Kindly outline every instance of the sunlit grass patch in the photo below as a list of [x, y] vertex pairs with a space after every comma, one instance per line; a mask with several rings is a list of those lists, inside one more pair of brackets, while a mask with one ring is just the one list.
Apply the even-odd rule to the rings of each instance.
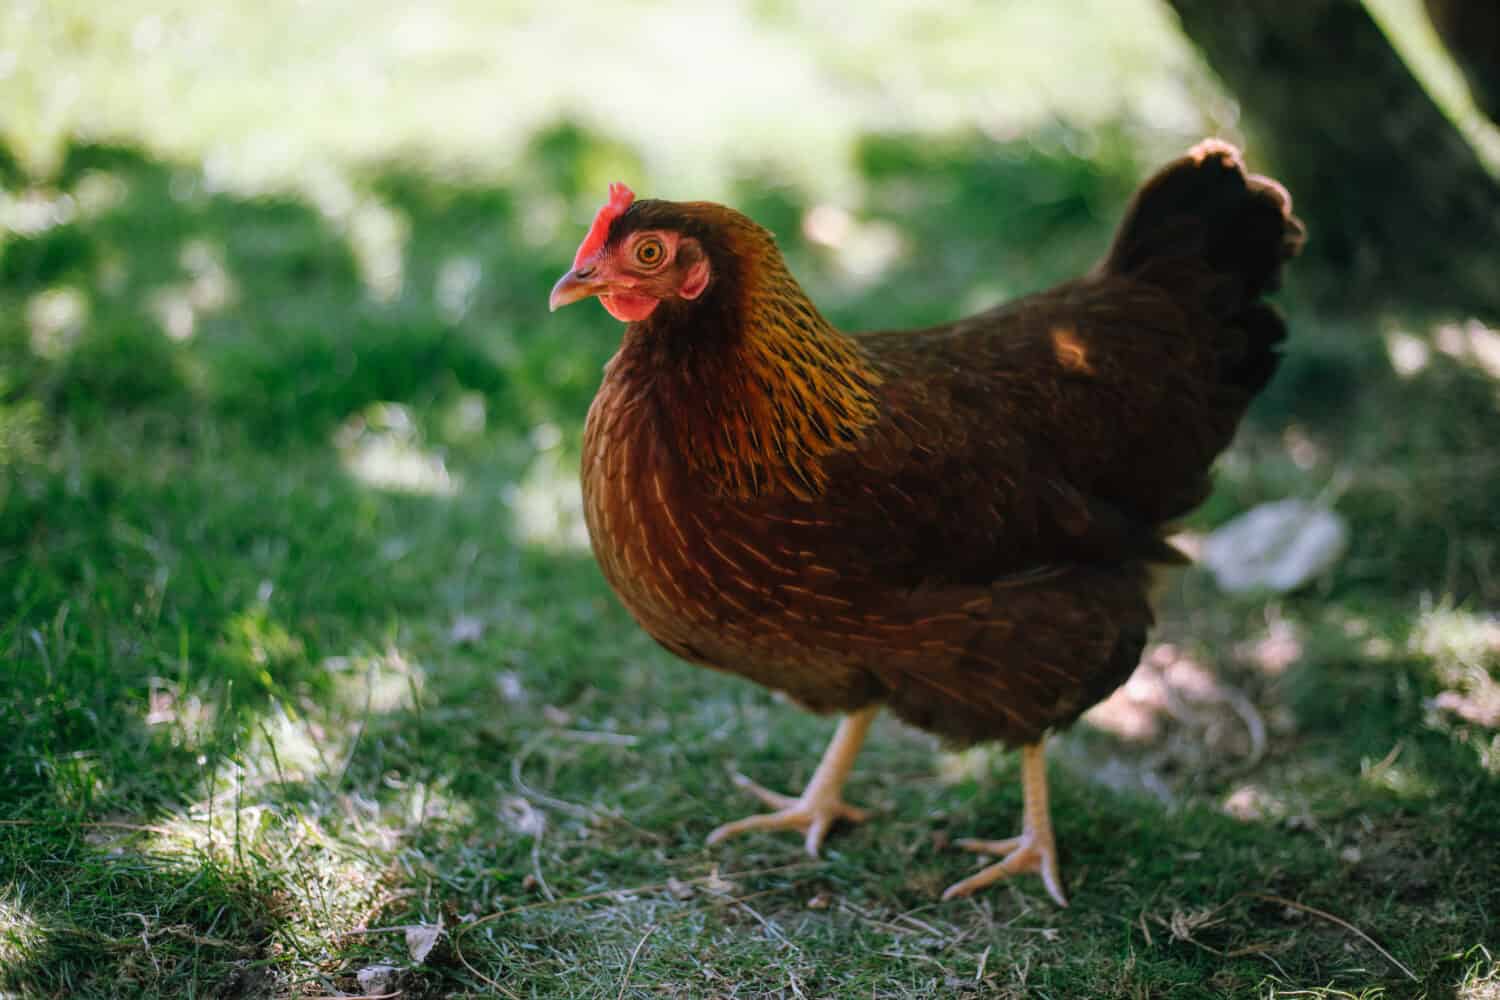
[[1500, 997], [1500, 961], [1496, 960], [1488, 948], [1481, 945], [1473, 949], [1464, 957], [1472, 963], [1465, 972], [1463, 979], [1458, 988], [1457, 995], [1461, 1000], [1495, 1000]]
[[[27, 858], [25, 866], [6, 860], [0, 894], [8, 953], [0, 968], [0, 988], [78, 995], [119, 995], [144, 991], [169, 993], [225, 984], [235, 979], [243, 963], [261, 963], [271, 948], [274, 923], [285, 914], [271, 885], [260, 875], [234, 874], [201, 854], [145, 853], [140, 848], [151, 829], [135, 823], [84, 823], [70, 842], [53, 841], [46, 825], [10, 825], [0, 831], [8, 859]], [[43, 876], [59, 866], [69, 873], [67, 880]]]
[[559, 436], [555, 426], [544, 425], [532, 434], [535, 440], [540, 434], [544, 444], [520, 481], [507, 491], [507, 499], [513, 512], [516, 536], [527, 543], [561, 549], [586, 550], [588, 546], [587, 528], [584, 522], [581, 489], [578, 476], [571, 460], [558, 449]]
[[17, 901], [0, 898], [0, 963], [8, 964], [20, 962], [38, 947], [43, 936], [43, 929], [39, 926], [35, 917], [25, 911]]
[[459, 484], [454, 482], [441, 455], [423, 447], [419, 431], [406, 407], [399, 404], [377, 402], [351, 418], [336, 432], [335, 441], [345, 468], [357, 479], [374, 487], [431, 495], [447, 495], [455, 492]]

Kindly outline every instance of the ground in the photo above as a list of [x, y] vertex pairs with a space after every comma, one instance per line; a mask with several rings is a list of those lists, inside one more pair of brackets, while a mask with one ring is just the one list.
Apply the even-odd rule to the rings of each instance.
[[[888, 718], [877, 722], [848, 792], [878, 815], [806, 859], [795, 836], [755, 835], [708, 850], [703, 835], [755, 806], [729, 780], [737, 769], [772, 787], [800, 788], [833, 728], [750, 685], [684, 665], [650, 643], [613, 600], [588, 554], [577, 509], [576, 462], [581, 420], [619, 328], [588, 305], [549, 317], [544, 301], [611, 179], [646, 194], [726, 198], [775, 229], [813, 293], [848, 328], [929, 323], [1075, 273], [1101, 251], [1126, 196], [1152, 164], [1211, 131], [1234, 135], [1232, 108], [1152, 3], [982, 6], [940, 17], [888, 3], [863, 33], [827, 31], [834, 14], [813, 4], [754, 4], [721, 16], [667, 3], [591, 20], [516, 6], [272, 5], [253, 18], [229, 5], [86, 4], [79, 0], [0, 12], [14, 112], [0, 127], [0, 993], [28, 997], [599, 996], [1500, 997], [1500, 626], [1493, 497], [1500, 482], [1500, 331], [1466, 316], [1382, 315], [1301, 294], [1295, 272], [1282, 302], [1294, 330], [1285, 367], [1221, 466], [1216, 494], [1185, 529], [1199, 535], [1262, 500], [1319, 497], [1349, 520], [1352, 545], [1332, 571], [1294, 595], [1227, 596], [1196, 568], [1172, 580], [1146, 661], [1127, 688], [1051, 745], [1054, 815], [1072, 906], [1058, 910], [1033, 878], [944, 905], [936, 894], [979, 863], [949, 840], [1010, 834], [1021, 816], [1016, 757], [993, 748], [954, 754]], [[668, 93], [676, 33], [711, 39], [689, 58], [691, 136], [668, 101], [620, 97], [619, 75]], [[747, 90], [761, 85], [805, 114], [795, 123]]]

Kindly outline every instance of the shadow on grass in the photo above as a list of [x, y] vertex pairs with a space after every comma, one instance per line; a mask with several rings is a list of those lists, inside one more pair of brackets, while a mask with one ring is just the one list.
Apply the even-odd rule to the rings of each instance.
[[295, 904], [271, 884], [260, 884], [251, 868], [224, 865], [198, 857], [172, 857], [120, 845], [142, 840], [142, 832], [87, 824], [77, 827], [75, 836], [61, 844], [47, 828], [0, 824], [0, 884], [7, 888], [0, 902], [7, 930], [0, 942], [0, 988], [37, 996], [126, 995], [139, 987], [159, 996], [209, 995], [230, 1000], [268, 995], [273, 955], [288, 943], [278, 939], [278, 928]]
[[[271, 988], [235, 962], [351, 988], [355, 963], [394, 957], [382, 939], [338, 937], [361, 922], [453, 921], [546, 898], [703, 875], [713, 863], [764, 870], [798, 859], [792, 843], [766, 838], [704, 853], [701, 835], [745, 807], [724, 778], [727, 763], [789, 788], [806, 778], [827, 730], [750, 687], [678, 664], [652, 647], [611, 600], [565, 523], [529, 524], [528, 489], [546, 514], [563, 508], [582, 417], [618, 331], [589, 309], [547, 317], [544, 292], [565, 266], [604, 182], [642, 168], [630, 152], [565, 122], [540, 134], [513, 175], [493, 184], [385, 164], [292, 194], [219, 191], [211, 170], [116, 147], [77, 145], [56, 178], [26, 188], [36, 222], [0, 255], [0, 398], [40, 403], [44, 453], [9, 469], [0, 502], [1, 807], [12, 820], [8, 904], [36, 929], [8, 974], [54, 995], [119, 982], [254, 991]], [[1495, 380], [1439, 351], [1408, 379], [1394, 375], [1372, 323], [1298, 317], [1284, 375], [1259, 404], [1244, 455], [1198, 523], [1209, 525], [1259, 500], [1339, 481], [1355, 533], [1352, 557], [1319, 594], [1287, 602], [1287, 613], [1309, 629], [1305, 655], [1273, 679], [1219, 656], [1212, 667], [1294, 721], [1250, 777], [1214, 770], [1183, 784], [1185, 805], [1058, 780], [1057, 815], [1077, 902], [1064, 941], [1116, 996], [1120, 916], [1234, 909], [1250, 926], [1163, 926], [1161, 951], [1141, 937], [1146, 992], [1166, 978], [1252, 989], [1277, 961], [1295, 982], [1354, 981], [1335, 933], [1297, 951], [1298, 926], [1240, 892], [1339, 894], [1339, 879], [1363, 879], [1387, 930], [1438, 895], [1468, 909], [1414, 945], [1413, 963], [1471, 939], [1489, 865], [1464, 859], [1494, 819], [1494, 780], [1456, 729], [1431, 725], [1432, 670], [1421, 657], [1375, 662], [1321, 607], [1367, 616], [1399, 646], [1419, 592], [1494, 600], [1489, 519], [1496, 469], [1463, 464], [1493, 441]], [[1078, 157], [1065, 130], [1042, 144], [874, 135], [861, 146], [862, 202], [829, 213], [759, 169], [748, 172], [735, 201], [777, 231], [796, 270], [839, 322], [858, 330], [935, 322], [1076, 273], [1107, 245], [1110, 223], [1142, 171], [1122, 131]], [[825, 957], [813, 988], [835, 993], [863, 975], [860, 956], [901, 942], [859, 912], [906, 912], [953, 879], [956, 861], [931, 835], [1003, 835], [1020, 808], [1011, 783], [934, 785], [930, 742], [887, 724], [856, 779], [887, 821], [842, 839], [822, 865], [742, 881]], [[473, 939], [486, 974], [563, 975], [583, 961], [612, 970], [659, 913], [682, 921], [660, 935], [681, 957], [727, 926], [744, 940], [764, 925], [700, 892], [671, 889], [606, 932], [553, 908], [507, 917]], [[1266, 602], [1223, 602], [1195, 577], [1162, 623], [1166, 638], [1227, 647], [1256, 631]], [[1307, 810], [1234, 821], [1215, 805], [1246, 779]], [[171, 824], [166, 847], [95, 845], [83, 824]], [[433, 991], [480, 985], [441, 948], [422, 982]], [[1015, 890], [1003, 896], [1039, 933], [1058, 923]], [[1084, 730], [1075, 740], [1139, 760], [1151, 751]], [[1281, 431], [1295, 423], [1320, 457], [1305, 468]], [[823, 890], [858, 907], [818, 917], [804, 905]], [[1355, 781], [1400, 740], [1405, 749], [1382, 776]], [[945, 915], [971, 937], [992, 908]], [[761, 962], [786, 958], [773, 936], [747, 944]], [[1222, 963], [1261, 931], [1278, 945]], [[698, 973], [671, 960], [654, 971], [661, 983]], [[134, 912], [154, 913], [137, 949], [128, 926]], [[1369, 432], [1395, 406], [1413, 418]], [[68, 910], [67, 892], [97, 900], [89, 911]], [[1351, 845], [1379, 861], [1334, 862]], [[1012, 963], [1040, 953], [1005, 939]], [[1457, 469], [1430, 490], [1435, 460]]]
[[[514, 331], [545, 316], [542, 273], [567, 259], [560, 246], [540, 254], [517, 238], [506, 195], [388, 173], [341, 209], [299, 198], [212, 192], [207, 172], [116, 147], [76, 146], [54, 180], [25, 188], [37, 212], [31, 231], [9, 238], [0, 259], [0, 366], [9, 398], [41, 403], [43, 447], [35, 458], [5, 467], [0, 506], [0, 559], [7, 582], [0, 599], [3, 670], [0, 813], [50, 836], [19, 839], [6, 900], [35, 921], [38, 940], [6, 968], [15, 981], [65, 993], [75, 925], [111, 925], [133, 910], [149, 914], [199, 860], [199, 879], [214, 875], [217, 855], [172, 846], [176, 859], [127, 849], [118, 856], [62, 850], [93, 820], [184, 821], [176, 837], [194, 837], [194, 809], [252, 773], [255, 748], [275, 775], [273, 800], [295, 803], [339, 790], [323, 759], [303, 767], [276, 725], [337, 703], [349, 659], [382, 657], [402, 644], [404, 629], [429, 630], [426, 616], [474, 613], [472, 589], [561, 606], [590, 601], [590, 564], [579, 554], [534, 555], [511, 535], [511, 507], [503, 498], [539, 456], [528, 433], [553, 418], [575, 427], [605, 347], [598, 331], [591, 359], [586, 334], [559, 341]], [[390, 759], [423, 744], [424, 725], [402, 723], [399, 734], [336, 732], [329, 741], [377, 760], [375, 779], [401, 780]], [[94, 892], [86, 878], [116, 867], [130, 885], [100, 896], [88, 920], [68, 922], [43, 898], [52, 889]], [[94, 951], [96, 986], [131, 966], [123, 981], [151, 983], [140, 956]], [[466, 465], [476, 490], [454, 490], [455, 479], [404, 481], [401, 473]], [[390, 293], [380, 268], [409, 266], [406, 292]], [[395, 247], [381, 244], [378, 219], [400, 216]], [[494, 697], [487, 672], [470, 677], [480, 699]], [[369, 443], [376, 482], [358, 460]], [[215, 933], [194, 916], [193, 934]], [[443, 689], [440, 699], [477, 694]]]

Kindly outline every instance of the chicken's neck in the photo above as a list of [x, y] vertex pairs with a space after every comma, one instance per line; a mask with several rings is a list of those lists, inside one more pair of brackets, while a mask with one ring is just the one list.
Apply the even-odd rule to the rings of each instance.
[[833, 327], [818, 311], [777, 258], [740, 282], [726, 283], [725, 297], [667, 317], [651, 329], [632, 330], [621, 353], [644, 363], [650, 393], [660, 405], [665, 427], [676, 439], [679, 456], [714, 491], [743, 498], [783, 490], [805, 499], [821, 494], [828, 480], [823, 464], [830, 455], [853, 446], [878, 415], [876, 388], [882, 380], [861, 345]]

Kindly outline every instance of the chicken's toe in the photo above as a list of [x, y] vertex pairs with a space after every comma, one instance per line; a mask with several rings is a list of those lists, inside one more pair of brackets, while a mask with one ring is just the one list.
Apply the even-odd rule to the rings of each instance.
[[735, 773], [732, 777], [734, 784], [739, 788], [748, 792], [773, 809], [780, 810], [791, 808], [799, 801], [797, 798], [774, 791], [763, 786], [741, 773]]
[[986, 867], [975, 874], [952, 885], [943, 893], [942, 900], [947, 900], [967, 896], [980, 889], [1016, 874], [1033, 873], [1040, 875], [1049, 895], [1062, 907], [1068, 906], [1060, 880], [1055, 843], [1049, 831], [1043, 836], [1027, 831], [1020, 836], [997, 841], [963, 840], [957, 842], [958, 847], [983, 853], [1004, 855], [1000, 861]]
[[719, 826], [708, 835], [707, 843], [711, 845], [742, 833], [758, 830], [775, 830], [794, 829], [805, 833], [805, 848], [810, 856], [816, 857], [827, 834], [834, 824], [840, 820], [856, 823], [866, 820], [870, 815], [868, 810], [845, 803], [837, 794], [819, 794], [811, 787], [799, 798], [793, 798], [764, 788], [747, 780], [736, 782], [774, 808], [780, 806], [774, 812], [751, 816]]
[[996, 856], [1008, 855], [1022, 845], [1024, 838], [1018, 836], [997, 840], [988, 840], [973, 838], [965, 838], [954, 841], [954, 845], [964, 850]]

